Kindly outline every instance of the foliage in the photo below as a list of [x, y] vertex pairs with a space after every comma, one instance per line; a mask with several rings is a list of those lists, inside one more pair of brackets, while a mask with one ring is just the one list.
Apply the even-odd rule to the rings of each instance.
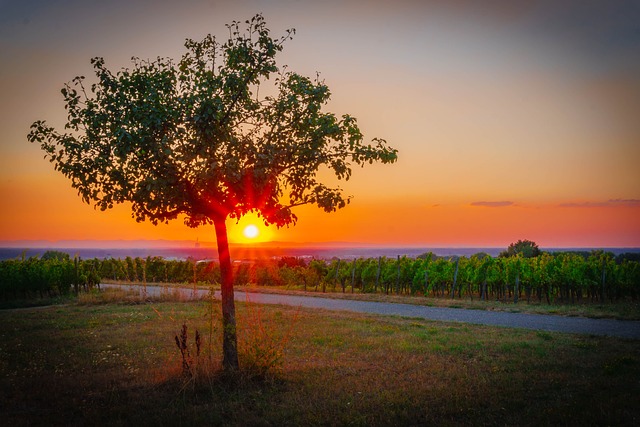
[[[407, 257], [346, 260], [305, 259], [289, 257], [279, 259], [234, 263], [234, 278], [237, 285], [253, 284], [270, 287], [284, 286], [290, 289], [370, 293], [384, 293], [439, 296], [451, 296], [456, 278], [455, 297], [505, 300], [517, 296], [549, 302], [599, 302], [629, 298], [640, 299], [640, 262], [625, 260], [618, 264], [612, 254], [601, 251], [593, 251], [588, 258], [570, 252], [553, 254], [545, 253], [535, 258], [510, 257], [506, 258], [494, 258], [485, 254], [476, 254], [469, 258], [425, 257], [413, 259]], [[166, 260], [160, 257], [143, 258], [79, 260], [77, 267], [72, 260], [42, 259], [11, 260], [0, 262], [0, 293], [3, 299], [51, 294], [55, 295], [69, 293], [75, 282], [77, 268], [78, 286], [84, 289], [94, 287], [101, 279], [142, 284], [144, 276], [148, 283], [220, 284], [220, 263], [211, 261], [197, 262], [190, 260]], [[457, 261], [458, 275], [454, 276]], [[519, 284], [516, 291], [516, 278]]]
[[48, 250], [41, 256], [42, 260], [46, 260], [55, 259], [59, 261], [66, 261], [70, 259], [70, 257], [67, 253], [54, 250]]
[[184, 43], [187, 50], [179, 62], [164, 58], [149, 61], [133, 58], [133, 66], [112, 74], [101, 57], [91, 59], [97, 81], [86, 88], [84, 76], [77, 77], [62, 90], [68, 114], [66, 132], [60, 133], [42, 121], [35, 122], [29, 135], [30, 141], [39, 143], [56, 169], [68, 177], [83, 199], [104, 210], [123, 202], [132, 202], [133, 216], [139, 221], [166, 222], [183, 214], [188, 225], [212, 224], [215, 219], [238, 218], [255, 209], [269, 223], [281, 226], [297, 220], [290, 207], [314, 203], [329, 213], [348, 203], [340, 188], [330, 188], [318, 180], [319, 169], [330, 169], [338, 179], [350, 179], [352, 164], [362, 165], [376, 161], [388, 163], [396, 160], [396, 150], [389, 148], [383, 140], [374, 138], [373, 144], [365, 144], [355, 118], [345, 114], [341, 117], [321, 111], [330, 98], [329, 87], [318, 77], [311, 79], [276, 66], [275, 57], [295, 32], [291, 29], [278, 39], [272, 38], [261, 14], [246, 22], [246, 32], [242, 33], [238, 21], [228, 25], [231, 37], [223, 44], [210, 34], [201, 41], [188, 40]]
[[73, 290], [77, 293], [79, 289], [89, 290], [100, 282], [99, 261], [95, 260], [83, 261], [75, 257], [73, 261], [68, 257], [54, 256], [50, 256], [41, 258], [33, 257], [23, 260], [8, 260], [0, 262], [0, 299], [7, 300], [25, 298], [37, 298], [67, 295]]
[[510, 244], [506, 251], [501, 252], [499, 256], [502, 257], [510, 257], [520, 255], [526, 258], [530, 258], [540, 256], [541, 252], [536, 243], [532, 241], [524, 239], [526, 240], [519, 240], [516, 242]]

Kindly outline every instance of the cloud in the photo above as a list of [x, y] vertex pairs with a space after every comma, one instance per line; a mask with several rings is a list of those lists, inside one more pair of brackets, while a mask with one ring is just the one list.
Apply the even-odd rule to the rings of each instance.
[[574, 208], [585, 208], [604, 207], [608, 206], [607, 202], [570, 202], [568, 203], [563, 203], [559, 204], [559, 207]]
[[581, 202], [575, 202], [563, 203], [559, 205], [559, 207], [578, 208], [587, 208], [610, 207], [640, 207], [640, 199], [611, 199], [607, 201], [591, 202], [592, 201]]
[[640, 199], [612, 199], [607, 202], [611, 205], [617, 206], [636, 207], [640, 207]]
[[504, 207], [513, 206], [515, 202], [509, 201], [479, 201], [477, 202], [473, 202], [472, 201], [471, 206], [482, 207]]

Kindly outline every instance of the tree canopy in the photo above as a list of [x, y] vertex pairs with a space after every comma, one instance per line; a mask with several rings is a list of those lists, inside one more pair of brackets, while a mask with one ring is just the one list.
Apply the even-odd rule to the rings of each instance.
[[519, 240], [516, 242], [510, 244], [506, 251], [501, 252], [499, 255], [501, 257], [508, 257], [520, 255], [525, 258], [530, 258], [539, 256], [541, 252], [536, 243], [532, 241], [524, 239], [526, 240]]
[[349, 179], [353, 166], [378, 161], [388, 163], [396, 160], [396, 151], [377, 138], [366, 145], [355, 118], [321, 111], [330, 98], [329, 87], [317, 76], [312, 79], [276, 66], [275, 57], [294, 30], [277, 39], [271, 38], [262, 16], [258, 15], [246, 23], [247, 29], [242, 33], [238, 21], [228, 25], [229, 37], [223, 44], [210, 34], [201, 41], [186, 40], [187, 51], [177, 63], [170, 59], [158, 58], [152, 61], [133, 58], [133, 65], [114, 74], [106, 66], [103, 57], [90, 60], [98, 81], [87, 87], [84, 76], [77, 77], [62, 89], [68, 115], [64, 134], [40, 121], [33, 123], [29, 140], [40, 144], [57, 169], [69, 178], [84, 200], [103, 210], [123, 202], [131, 202], [136, 221], [166, 222], [184, 214], [186, 224], [193, 227], [213, 223], [215, 218], [238, 218], [254, 210], [268, 223], [281, 226], [296, 222], [292, 207], [305, 204], [315, 204], [328, 212], [344, 207], [349, 200], [338, 186], [333, 188], [319, 181], [318, 174], [321, 168], [329, 168], [338, 179]]

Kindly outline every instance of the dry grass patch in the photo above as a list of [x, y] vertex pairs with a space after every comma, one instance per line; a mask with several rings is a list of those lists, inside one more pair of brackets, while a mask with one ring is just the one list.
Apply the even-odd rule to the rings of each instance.
[[243, 291], [278, 294], [287, 294], [328, 298], [397, 303], [449, 308], [459, 308], [475, 310], [501, 311], [518, 313], [545, 314], [576, 317], [601, 318], [607, 318], [623, 320], [640, 320], [640, 301], [631, 299], [605, 303], [591, 302], [583, 299], [572, 304], [557, 302], [553, 304], [542, 303], [535, 300], [528, 302], [523, 298], [515, 305], [512, 299], [506, 301], [496, 300], [481, 301], [476, 294], [473, 299], [467, 296], [452, 299], [448, 296], [399, 295], [378, 293], [360, 293], [357, 289], [355, 293], [348, 292], [343, 293], [339, 290], [326, 292], [306, 291], [291, 288], [254, 286], [238, 287]]
[[152, 294], [147, 292], [146, 288], [142, 285], [133, 285], [127, 286], [124, 285], [115, 287], [105, 287], [102, 289], [94, 289], [88, 292], [83, 292], [78, 295], [77, 299], [77, 303], [81, 305], [120, 304], [139, 304], [165, 302], [183, 302], [206, 299], [206, 297], [194, 297], [193, 288], [189, 289], [181, 287], [167, 285], [159, 286], [160, 290], [159, 294]]

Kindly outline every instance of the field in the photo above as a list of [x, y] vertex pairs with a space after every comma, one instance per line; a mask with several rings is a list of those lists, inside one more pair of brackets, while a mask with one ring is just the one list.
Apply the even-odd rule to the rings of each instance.
[[[219, 307], [207, 301], [184, 302], [173, 299], [139, 304], [122, 304], [113, 296], [96, 295], [63, 305], [0, 311], [0, 410], [5, 425], [424, 425], [637, 425], [640, 419], [640, 341], [496, 328], [402, 318], [350, 314], [277, 306], [237, 305], [242, 373], [232, 377], [220, 374]], [[182, 357], [174, 339], [187, 324], [190, 375], [185, 375]], [[199, 357], [194, 340], [196, 328], [202, 339]], [[208, 327], [213, 316], [215, 329]]]

